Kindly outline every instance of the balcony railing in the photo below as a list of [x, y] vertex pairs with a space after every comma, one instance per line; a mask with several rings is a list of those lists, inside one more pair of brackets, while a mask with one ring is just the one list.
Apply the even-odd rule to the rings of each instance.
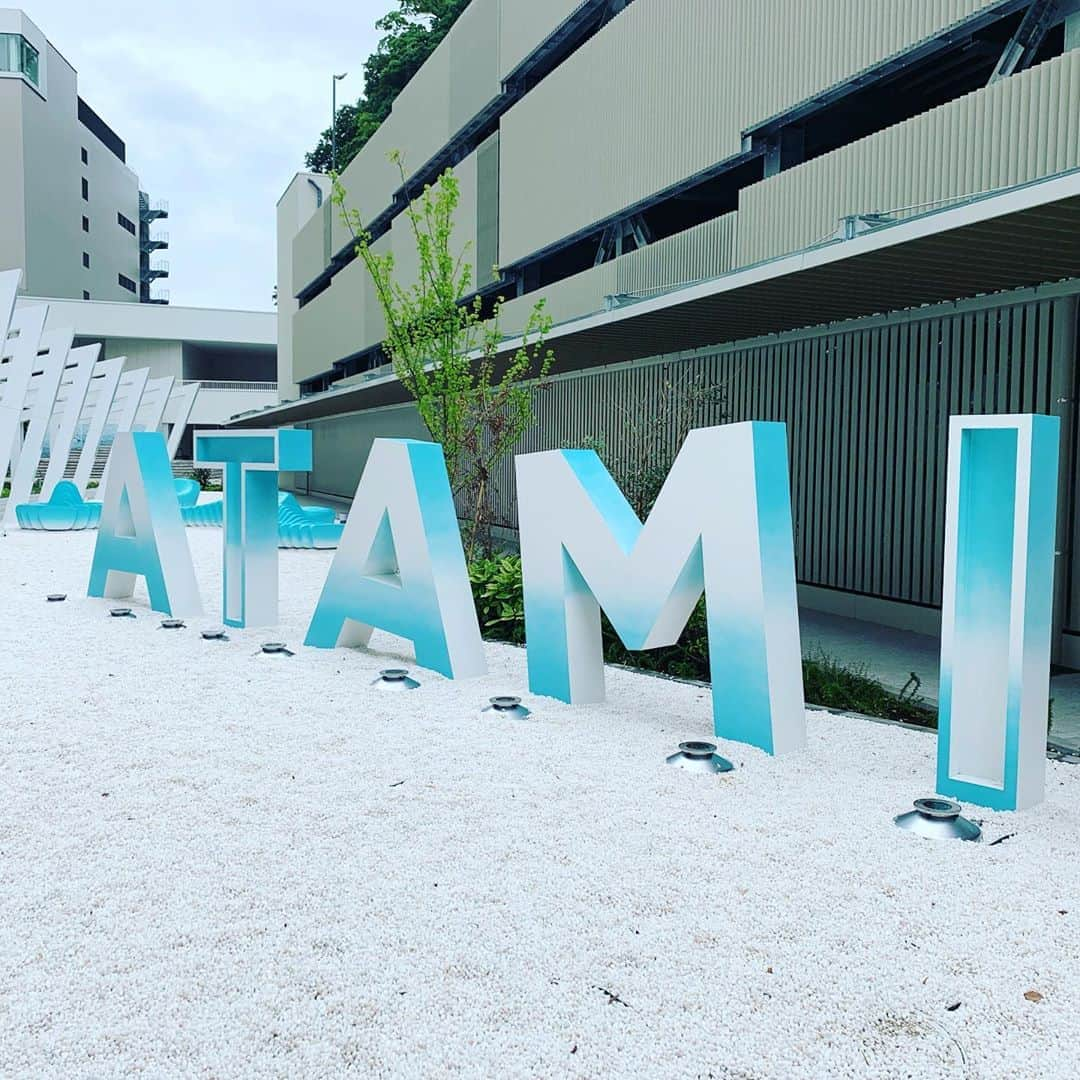
[[142, 249], [147, 252], [169, 247], [170, 233], [166, 231], [146, 236], [141, 240], [140, 245]]
[[205, 390], [241, 392], [276, 392], [278, 388], [277, 382], [259, 381], [223, 381], [201, 380], [183, 380], [183, 385], [193, 385], [197, 383]]

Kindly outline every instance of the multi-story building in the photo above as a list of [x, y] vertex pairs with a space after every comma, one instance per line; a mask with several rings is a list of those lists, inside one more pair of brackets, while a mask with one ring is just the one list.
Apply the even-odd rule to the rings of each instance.
[[127, 166], [125, 143], [79, 95], [76, 71], [21, 9], [0, 9], [0, 268], [24, 268], [23, 290], [41, 296], [114, 301], [165, 301], [166, 297], [150, 290], [151, 282], [168, 274], [168, 267], [150, 254], [167, 246], [167, 237], [150, 232], [149, 224], [167, 213], [140, 193], [138, 176]]
[[[592, 436], [620, 454], [628, 409], [647, 416], [682, 375], [719, 387], [697, 420], [783, 419], [789, 430], [799, 581], [804, 605], [932, 631], [941, 602], [946, 419], [954, 412], [1043, 411], [1061, 416], [1065, 435], [1055, 646], [1060, 658], [1080, 661], [1080, 536], [1077, 532], [1077, 298], [1080, 294], [1080, 0], [912, 0], [902, 3], [805, 0], [472, 0], [448, 36], [400, 95], [389, 118], [342, 176], [380, 251], [394, 251], [401, 276], [415, 271], [415, 252], [404, 210], [422, 187], [453, 165], [462, 187], [454, 243], [468, 246], [481, 293], [511, 297], [502, 320], [508, 351], [540, 296], [553, 316], [557, 374], [522, 449], [541, 449]], [[279, 220], [282, 282], [295, 301], [279, 305], [283, 396], [297, 397], [251, 421], [305, 424], [315, 432], [315, 469], [305, 481], [311, 491], [350, 495], [375, 435], [424, 433], [379, 344], [385, 330], [374, 292], [337, 211], [301, 175], [289, 189]], [[516, 526], [510, 467], [498, 478], [501, 522]], [[395, 149], [405, 155], [407, 183], [387, 157]]]

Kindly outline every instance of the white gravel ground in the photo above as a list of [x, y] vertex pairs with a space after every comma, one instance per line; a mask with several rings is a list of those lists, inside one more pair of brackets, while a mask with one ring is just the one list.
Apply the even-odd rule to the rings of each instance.
[[[701, 690], [613, 670], [606, 706], [576, 709], [537, 699], [530, 723], [479, 719], [475, 708], [492, 693], [522, 689], [525, 657], [515, 648], [491, 647], [489, 678], [457, 686], [427, 672], [413, 695], [375, 695], [367, 684], [402, 644], [376, 637], [381, 653], [306, 651], [285, 659], [254, 654], [268, 636], [299, 645], [331, 555], [282, 551], [282, 630], [236, 632], [228, 644], [203, 643], [196, 629], [166, 632], [143, 606], [136, 621], [107, 618], [108, 602], [83, 599], [94, 534], [10, 535], [0, 541], [3, 800], [0, 804], [0, 1075], [6, 1077], [783, 1077], [1075, 1077], [1080, 1074], [1080, 771], [1050, 764], [1047, 804], [1021, 816], [981, 813], [988, 843], [936, 845], [895, 830], [891, 817], [932, 788], [934, 738], [862, 722], [811, 715], [809, 752], [780, 761], [728, 744], [739, 771], [725, 779], [689, 776], [663, 764], [679, 740], [709, 734], [709, 700]], [[208, 606], [218, 607], [219, 534], [188, 531]], [[50, 591], [69, 592], [66, 604], [46, 604]]]

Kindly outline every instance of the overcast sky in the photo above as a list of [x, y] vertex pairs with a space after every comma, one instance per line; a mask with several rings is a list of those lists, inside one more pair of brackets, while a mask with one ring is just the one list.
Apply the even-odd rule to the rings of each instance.
[[80, 94], [126, 142], [128, 163], [152, 197], [169, 201], [170, 278], [165, 282], [173, 304], [270, 310], [276, 275], [275, 204], [322, 130], [329, 126], [331, 72], [350, 74], [339, 86], [339, 103], [356, 100], [362, 90], [362, 64], [378, 39], [373, 23], [392, 6], [391, 0], [331, 0], [327, 3], [304, 3], [299, 0], [141, 0], [8, 0], [9, 6], [20, 6], [78, 71]]

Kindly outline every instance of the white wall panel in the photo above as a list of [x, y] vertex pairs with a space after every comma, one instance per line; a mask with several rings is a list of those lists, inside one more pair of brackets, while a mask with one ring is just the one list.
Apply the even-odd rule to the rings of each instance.
[[722, 274], [733, 268], [735, 258], [737, 214], [732, 213], [617, 258], [507, 303], [503, 310], [502, 330], [509, 335], [522, 332], [536, 301], [542, 297], [546, 300], [546, 313], [558, 324], [604, 310], [606, 297], [618, 294], [630, 294], [644, 298], [664, 290]]
[[563, 22], [582, 4], [583, 0], [501, 0], [500, 63], [502, 78], [506, 77]]
[[[473, 153], [455, 167], [454, 172], [459, 184], [459, 204], [455, 214], [450, 246], [455, 257], [461, 257], [473, 267], [473, 283], [476, 279], [477, 201], [477, 154]], [[419, 259], [414, 231], [408, 216], [403, 213], [396, 218], [391, 231], [393, 252], [395, 257], [395, 278], [403, 287], [410, 288], [417, 282], [419, 271]]]
[[[992, 4], [992, 0], [913, 0], [889, 5], [863, 0], [755, 0], [637, 0], [532, 91], [503, 118], [502, 129], [501, 259], [506, 266], [740, 151], [742, 130]], [[514, 0], [505, 0], [504, 27]]]
[[[402, 185], [398, 167], [390, 159], [391, 152], [404, 146], [391, 116], [380, 127], [360, 152], [342, 172], [341, 181], [348, 194], [348, 205], [360, 212], [365, 222], [371, 221], [391, 205], [394, 192]], [[340, 240], [338, 250], [344, 242], [347, 234], [335, 215], [334, 240]]]
[[292, 242], [292, 280], [294, 284], [294, 295], [322, 273], [328, 264], [326, 244], [326, 231], [328, 215], [337, 213], [336, 208], [327, 200], [311, 217], [296, 234]]
[[[337, 274], [329, 287], [297, 312], [292, 322], [293, 376], [296, 383], [329, 370], [334, 362], [379, 343], [385, 334], [385, 326], [368, 270], [361, 259], [356, 259]], [[389, 250], [391, 237], [388, 233], [376, 243], [375, 250], [381, 252]]]
[[743, 265], [797, 250], [832, 236], [843, 217], [916, 207], [925, 208], [960, 197], [1033, 180], [1045, 175], [1080, 166], [1080, 52], [1076, 50], [745, 189], [741, 194], [738, 262]]
[[451, 133], [456, 133], [501, 93], [499, 53], [500, 15], [501, 0], [471, 0], [454, 25], [448, 37], [450, 60], [449, 124]]
[[388, 124], [395, 141], [391, 148], [402, 151], [409, 174], [420, 168], [446, 145], [451, 136], [449, 94], [451, 79], [451, 34], [440, 45], [395, 100]]

